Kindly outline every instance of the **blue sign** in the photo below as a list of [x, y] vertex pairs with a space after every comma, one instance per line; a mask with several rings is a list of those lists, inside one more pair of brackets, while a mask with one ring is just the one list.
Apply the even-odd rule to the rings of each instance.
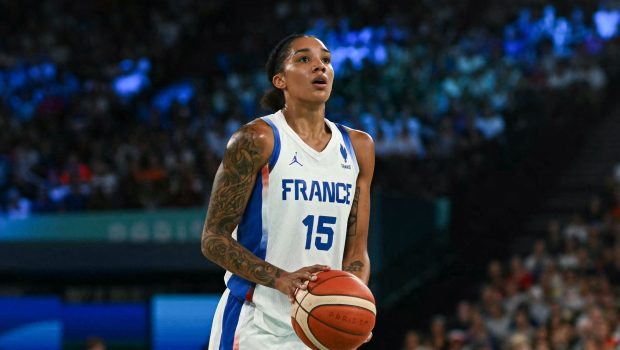
[[152, 341], [152, 348], [156, 350], [166, 350], [170, 349], [181, 350], [200, 350], [208, 343], [213, 318], [221, 295], [164, 295], [153, 297], [151, 305]]
[[52, 350], [61, 349], [62, 341], [61, 303], [59, 299], [55, 297], [14, 297], [5, 297], [0, 299], [0, 344], [0, 349], [10, 349], [33, 350], [43, 349]]

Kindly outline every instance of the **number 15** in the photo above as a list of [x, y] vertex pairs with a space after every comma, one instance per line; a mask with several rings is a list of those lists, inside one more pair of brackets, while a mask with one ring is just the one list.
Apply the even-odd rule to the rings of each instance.
[[[316, 249], [326, 251], [330, 249], [333, 243], [333, 238], [334, 232], [332, 227], [324, 225], [334, 225], [336, 222], [336, 217], [328, 216], [319, 216], [315, 239], [314, 242]], [[314, 215], [307, 215], [302, 222], [307, 228], [305, 248], [307, 250], [311, 249], [312, 236], [314, 225]]]

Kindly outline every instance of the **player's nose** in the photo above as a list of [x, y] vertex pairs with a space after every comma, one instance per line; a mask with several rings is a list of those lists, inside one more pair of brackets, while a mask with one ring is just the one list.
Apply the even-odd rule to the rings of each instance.
[[313, 72], [321, 71], [321, 72], [325, 73], [327, 68], [325, 64], [321, 61], [313, 67]]

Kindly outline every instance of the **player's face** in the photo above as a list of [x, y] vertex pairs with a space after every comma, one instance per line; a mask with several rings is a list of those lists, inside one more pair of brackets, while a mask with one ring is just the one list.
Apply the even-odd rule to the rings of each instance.
[[328, 100], [332, 89], [334, 74], [333, 68], [331, 64], [331, 55], [329, 51], [321, 41], [317, 39], [308, 37], [301, 37], [292, 42], [289, 56], [284, 63], [283, 72], [274, 77], [274, 85], [284, 90], [287, 95], [291, 98], [307, 102], [324, 103]]

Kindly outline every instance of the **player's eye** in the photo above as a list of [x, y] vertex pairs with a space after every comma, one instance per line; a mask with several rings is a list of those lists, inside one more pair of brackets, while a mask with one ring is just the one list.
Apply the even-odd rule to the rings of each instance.
[[304, 56], [300, 57], [298, 61], [301, 62], [306, 63], [310, 61], [309, 57], [307, 56]]
[[331, 62], [331, 58], [329, 57], [325, 57], [322, 59], [323, 63], [328, 64], [332, 63]]

